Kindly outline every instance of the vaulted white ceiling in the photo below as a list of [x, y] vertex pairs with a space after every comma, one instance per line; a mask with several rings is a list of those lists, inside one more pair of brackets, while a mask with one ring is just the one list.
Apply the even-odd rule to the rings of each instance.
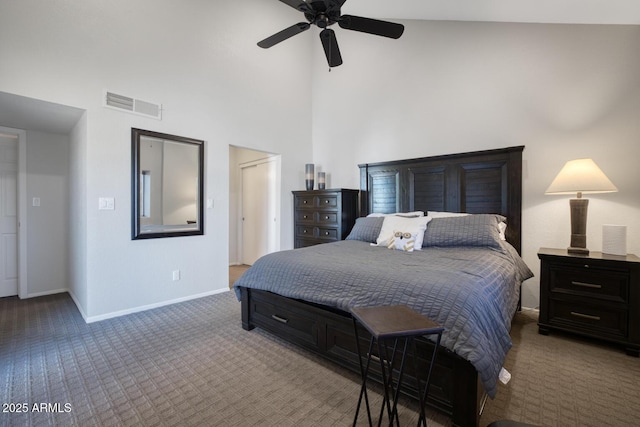
[[342, 9], [342, 13], [382, 19], [452, 20], [461, 21], [482, 21], [505, 22], [590, 24], [627, 24], [636, 25], [640, 24], [640, 0], [347, 0]]

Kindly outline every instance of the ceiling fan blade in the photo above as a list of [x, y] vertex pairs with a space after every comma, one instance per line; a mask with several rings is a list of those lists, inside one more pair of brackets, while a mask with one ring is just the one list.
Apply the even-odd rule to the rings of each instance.
[[396, 23], [349, 15], [343, 15], [338, 23], [341, 28], [387, 37], [397, 39], [404, 33], [404, 26]]
[[335, 34], [335, 32], [331, 29], [325, 29], [320, 33], [320, 38], [323, 46], [328, 63], [330, 67], [335, 67], [340, 65], [343, 63], [342, 59]]
[[299, 11], [304, 12], [308, 12], [312, 11], [312, 8], [305, 1], [301, 0], [279, 0], [282, 2]]
[[267, 49], [289, 38], [307, 30], [310, 28], [310, 24], [301, 22], [293, 25], [257, 43], [259, 47]]

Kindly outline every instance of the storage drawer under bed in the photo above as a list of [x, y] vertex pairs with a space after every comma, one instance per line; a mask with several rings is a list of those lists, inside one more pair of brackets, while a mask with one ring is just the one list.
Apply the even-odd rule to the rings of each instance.
[[269, 298], [264, 298], [258, 294], [252, 298], [252, 305], [251, 309], [253, 318], [260, 326], [277, 334], [286, 334], [292, 337], [299, 343], [308, 347], [318, 348], [320, 344], [318, 340], [318, 327], [317, 320], [292, 306], [286, 307], [276, 306], [277, 302], [273, 301], [273, 297]]

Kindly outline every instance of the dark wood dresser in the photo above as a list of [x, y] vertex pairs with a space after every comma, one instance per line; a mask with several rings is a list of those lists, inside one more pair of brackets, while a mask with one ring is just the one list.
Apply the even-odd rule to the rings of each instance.
[[640, 356], [640, 258], [632, 254], [625, 256], [608, 255], [598, 252], [591, 252], [587, 255], [568, 254], [564, 249], [541, 248], [537, 256], [541, 259], [539, 334], [547, 335], [551, 329], [567, 331], [623, 345], [629, 355]]
[[358, 200], [359, 190], [345, 189], [329, 189], [325, 190], [294, 191], [294, 248], [298, 248], [345, 239], [352, 228], [358, 215]]

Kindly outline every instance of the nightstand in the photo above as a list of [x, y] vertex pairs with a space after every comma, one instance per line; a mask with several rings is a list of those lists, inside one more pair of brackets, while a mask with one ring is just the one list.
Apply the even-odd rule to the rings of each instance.
[[565, 249], [541, 248], [537, 255], [541, 261], [540, 294], [539, 333], [545, 335], [551, 330], [562, 330], [623, 345], [628, 355], [640, 357], [640, 258], [632, 254], [625, 256], [608, 255], [598, 252], [591, 252], [586, 255], [568, 254]]

